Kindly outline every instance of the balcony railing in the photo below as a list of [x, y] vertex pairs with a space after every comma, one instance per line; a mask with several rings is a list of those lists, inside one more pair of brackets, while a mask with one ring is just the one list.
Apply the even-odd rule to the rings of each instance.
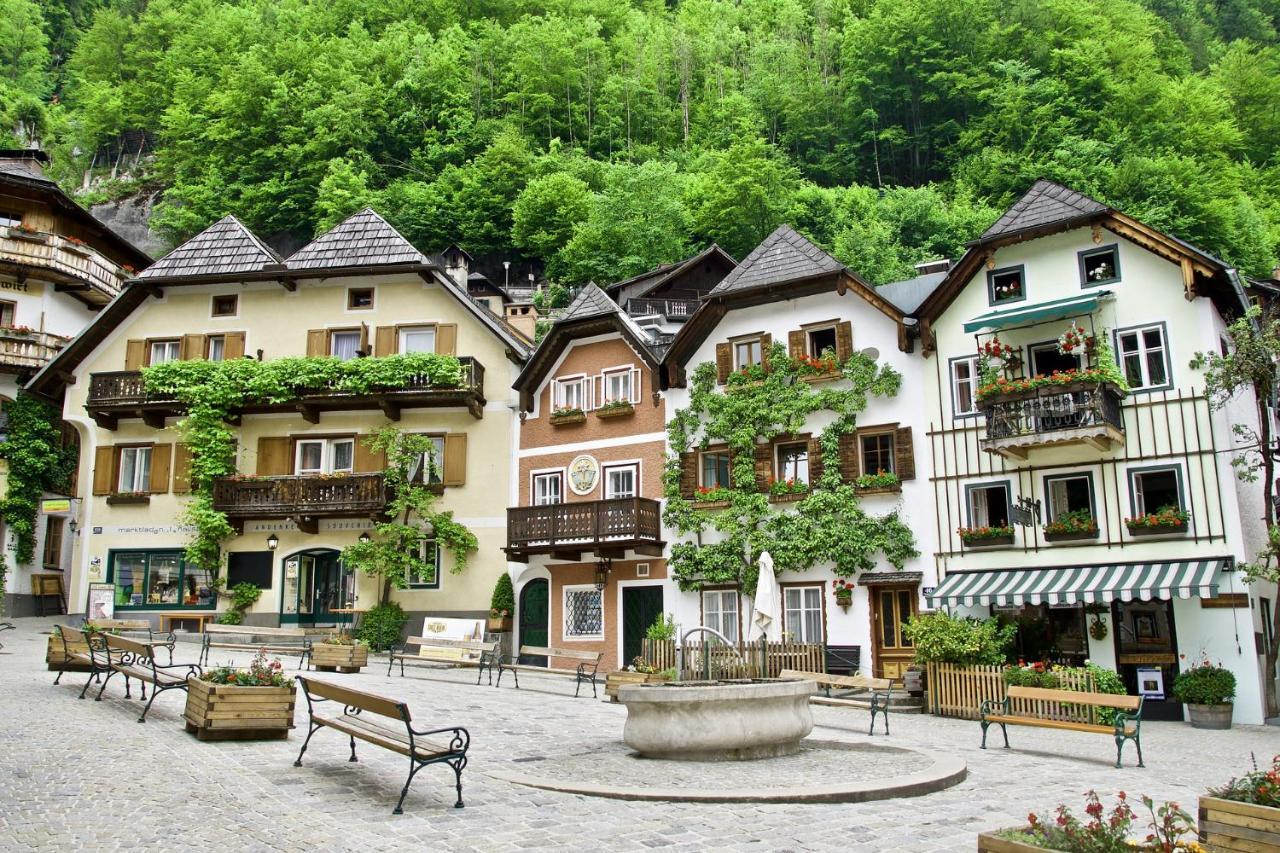
[[1038, 388], [1028, 392], [1012, 393], [984, 401], [982, 409], [986, 422], [986, 435], [982, 443], [987, 451], [1006, 456], [1022, 457], [1028, 449], [1045, 445], [1085, 442], [1103, 451], [1125, 437], [1120, 403], [1123, 393], [1110, 383], [1076, 383], [1071, 385]]
[[626, 498], [526, 507], [508, 508], [508, 553], [514, 560], [538, 553], [565, 554], [567, 559], [574, 559], [583, 551], [593, 551], [603, 556], [618, 556], [628, 548], [642, 552], [662, 547], [660, 505], [658, 501], [644, 498]]
[[71, 338], [40, 331], [20, 331], [12, 328], [0, 327], [0, 369], [36, 370], [44, 366]]
[[319, 517], [370, 517], [380, 515], [387, 505], [388, 496], [383, 473], [362, 473], [358, 474], [323, 476], [282, 476], [218, 479], [213, 482], [213, 506], [234, 521], [255, 518], [295, 518], [303, 529]]
[[693, 314], [697, 309], [700, 303], [696, 300], [656, 299], [637, 298], [628, 300], [626, 306], [627, 314], [633, 317], [660, 316], [669, 321], [683, 321]]
[[53, 234], [27, 231], [14, 227], [0, 228], [0, 262], [48, 269], [55, 280], [79, 283], [96, 293], [85, 301], [103, 304], [118, 294], [129, 273], [90, 247]]

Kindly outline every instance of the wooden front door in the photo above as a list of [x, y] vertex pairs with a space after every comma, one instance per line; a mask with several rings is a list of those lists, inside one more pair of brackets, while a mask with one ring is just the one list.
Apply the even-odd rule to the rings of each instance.
[[904, 587], [873, 586], [869, 588], [872, 604], [873, 668], [875, 677], [901, 679], [906, 668], [914, 660], [914, 649], [902, 631], [903, 623], [915, 614], [917, 606], [917, 590], [916, 586]]

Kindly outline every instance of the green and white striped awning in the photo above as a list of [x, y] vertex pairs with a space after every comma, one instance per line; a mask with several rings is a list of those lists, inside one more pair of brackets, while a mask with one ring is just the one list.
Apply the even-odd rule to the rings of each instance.
[[964, 332], [969, 333], [1027, 325], [1075, 316], [1089, 315], [1096, 311], [1101, 301], [1113, 296], [1110, 290], [1100, 290], [1045, 302], [1028, 304], [1023, 303], [1011, 308], [993, 311], [975, 318], [964, 324]]
[[1231, 558], [1211, 558], [1201, 560], [1004, 570], [962, 571], [949, 574], [929, 597], [933, 606], [945, 605], [975, 605], [1062, 604], [1202, 597], [1211, 599], [1217, 596], [1220, 573], [1231, 566]]

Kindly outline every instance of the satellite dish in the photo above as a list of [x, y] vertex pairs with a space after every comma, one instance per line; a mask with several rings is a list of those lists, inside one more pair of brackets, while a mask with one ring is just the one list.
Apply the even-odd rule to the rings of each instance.
[[861, 351], [861, 354], [867, 358], [873, 360], [878, 360], [880, 353], [878, 349], [873, 347], [869, 347]]

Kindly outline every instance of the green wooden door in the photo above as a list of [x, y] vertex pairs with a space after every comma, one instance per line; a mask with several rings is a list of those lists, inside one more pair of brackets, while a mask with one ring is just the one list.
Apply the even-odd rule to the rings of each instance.
[[[546, 579], [535, 579], [528, 582], [521, 590], [519, 602], [519, 644], [524, 645], [546, 647], [549, 643], [549, 585]], [[548, 662], [546, 656], [520, 656], [520, 662], [527, 665], [547, 666]]]
[[626, 666], [642, 653], [642, 642], [649, 628], [663, 613], [663, 593], [661, 585], [625, 586], [622, 591], [623, 651], [621, 665]]

